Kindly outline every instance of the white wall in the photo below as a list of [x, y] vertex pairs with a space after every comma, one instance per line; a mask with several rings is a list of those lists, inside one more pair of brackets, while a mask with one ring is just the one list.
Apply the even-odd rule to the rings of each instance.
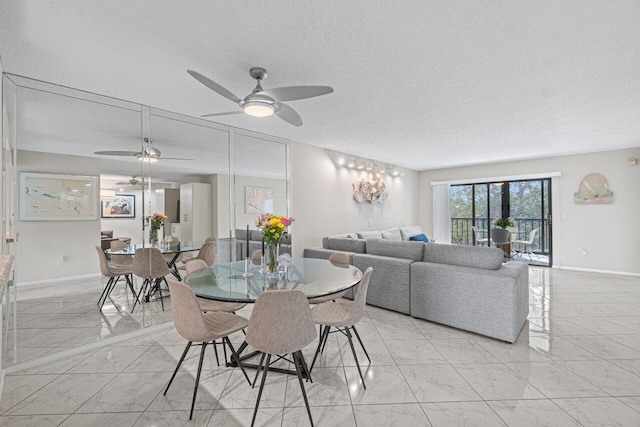
[[333, 234], [367, 230], [384, 230], [392, 227], [414, 225], [418, 223], [418, 172], [408, 171], [404, 177], [393, 178], [388, 176], [384, 178], [389, 194], [385, 205], [358, 204], [352, 197], [352, 184], [355, 180], [367, 176], [365, 172], [336, 167], [323, 149], [301, 143], [291, 142], [292, 192], [292, 214], [296, 219], [291, 229], [294, 248], [294, 256], [301, 256], [304, 248], [321, 245], [322, 237]]
[[[96, 273], [100, 272], [95, 246], [100, 244], [100, 219], [89, 221], [17, 221], [16, 230], [21, 233], [17, 249], [17, 261], [16, 276], [19, 283]], [[17, 171], [99, 176], [100, 172], [100, 163], [99, 159], [24, 151], [18, 151]], [[68, 257], [68, 261], [62, 262], [63, 255]]]
[[130, 237], [132, 243], [142, 243], [143, 238], [142, 225], [143, 211], [142, 194], [142, 190], [136, 190], [119, 193], [117, 194], [135, 195], [135, 218], [102, 218], [100, 228], [102, 230], [113, 230], [113, 237]]
[[[419, 184], [419, 210], [420, 226], [431, 233], [433, 220], [432, 215], [432, 193], [431, 182], [496, 177], [551, 172], [562, 172], [561, 177], [554, 178], [553, 193], [554, 266], [623, 272], [640, 274], [640, 183], [640, 166], [628, 166], [628, 158], [640, 156], [640, 148], [566, 156], [426, 171], [420, 173]], [[589, 173], [600, 173], [606, 178], [615, 198], [614, 203], [607, 205], [576, 205], [573, 198], [582, 179]], [[588, 256], [580, 255], [583, 248], [587, 249]]]

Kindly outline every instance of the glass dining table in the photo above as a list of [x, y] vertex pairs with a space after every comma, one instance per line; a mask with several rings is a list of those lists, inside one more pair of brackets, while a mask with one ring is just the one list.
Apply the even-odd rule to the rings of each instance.
[[151, 247], [159, 249], [162, 254], [174, 255], [167, 264], [170, 269], [173, 276], [180, 281], [182, 280], [177, 268], [176, 263], [180, 254], [188, 252], [192, 252], [200, 250], [205, 243], [201, 241], [182, 241], [175, 245], [167, 245], [163, 243], [152, 245], [148, 243], [144, 244], [130, 244], [120, 250], [113, 250], [109, 249], [104, 252], [113, 255], [134, 255], [136, 250], [142, 248], [149, 248]]
[[[309, 298], [321, 297], [339, 293], [358, 284], [362, 278], [362, 271], [352, 265], [333, 262], [326, 260], [307, 258], [290, 258], [288, 267], [275, 275], [263, 274], [259, 265], [248, 265], [243, 261], [219, 264], [191, 273], [185, 277], [184, 282], [190, 286], [196, 296], [217, 301], [254, 303], [261, 292], [269, 290], [297, 289], [301, 291]], [[245, 341], [236, 351], [244, 367], [257, 368], [257, 364], [246, 364], [246, 360], [260, 353], [252, 352], [246, 355], [240, 356], [247, 346]], [[296, 375], [295, 371], [270, 367], [269, 370]], [[303, 377], [310, 378], [310, 374], [304, 361], [302, 371]], [[228, 362], [227, 366], [236, 366], [235, 362]]]

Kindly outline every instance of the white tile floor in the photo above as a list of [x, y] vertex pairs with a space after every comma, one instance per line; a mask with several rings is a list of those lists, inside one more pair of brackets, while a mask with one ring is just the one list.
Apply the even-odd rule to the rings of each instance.
[[[545, 426], [594, 426], [599, 425], [640, 426], [640, 278], [592, 274], [531, 267], [531, 315], [517, 342], [513, 345], [369, 306], [359, 329], [372, 360], [370, 367], [362, 353], [358, 355], [366, 370], [367, 389], [362, 388], [349, 347], [342, 337], [333, 336], [313, 374], [314, 383], [305, 383], [317, 426]], [[7, 376], [0, 408], [0, 425], [23, 426], [157, 426], [161, 425], [234, 426], [250, 425], [257, 389], [251, 389], [237, 369], [216, 366], [214, 354], [208, 350], [193, 421], [187, 421], [198, 353], [192, 354], [184, 370], [180, 372], [166, 397], [161, 393], [183, 349], [184, 340], [173, 330], [159, 332]], [[309, 425], [295, 377], [270, 372], [258, 417], [258, 425], [279, 426]], [[303, 352], [308, 359], [313, 355], [312, 345]], [[60, 316], [61, 321], [72, 322], [75, 317]], [[239, 344], [242, 334], [232, 337]], [[250, 316], [250, 308], [239, 314]]]

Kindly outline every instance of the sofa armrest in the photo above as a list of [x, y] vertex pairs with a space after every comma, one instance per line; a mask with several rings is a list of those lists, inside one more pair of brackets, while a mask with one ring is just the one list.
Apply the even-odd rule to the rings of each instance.
[[370, 281], [366, 300], [368, 304], [374, 305], [406, 314], [410, 314], [410, 297], [411, 266], [414, 261], [406, 259], [387, 257], [378, 255], [358, 254], [353, 254], [353, 265], [363, 271], [369, 267], [373, 267], [373, 272]]

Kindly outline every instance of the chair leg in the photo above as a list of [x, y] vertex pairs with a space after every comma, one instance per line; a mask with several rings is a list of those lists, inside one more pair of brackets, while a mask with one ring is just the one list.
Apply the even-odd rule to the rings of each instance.
[[187, 354], [189, 350], [192, 345], [192, 341], [189, 341], [178, 363], [170, 380], [163, 394], [166, 395], [170, 386], [176, 375]]
[[202, 366], [205, 353], [206, 345], [207, 347], [208, 342], [204, 342], [203, 341], [200, 355], [198, 368], [197, 372], [196, 379], [193, 396], [192, 401], [190, 416], [189, 420], [192, 420], [193, 413], [197, 394]]
[[98, 301], [97, 303], [101, 308], [104, 303], [100, 304], [103, 299], [104, 297], [106, 300], [106, 296], [107, 292], [111, 285], [114, 279], [113, 277], [110, 277], [108, 280]]
[[254, 388], [261, 369], [265, 359], [266, 355], [264, 352], [261, 357], [260, 361], [257, 368], [253, 383], [251, 384], [252, 388]]
[[107, 291], [104, 295], [104, 297], [102, 300], [102, 304], [100, 305], [100, 309], [102, 309], [102, 308], [106, 302], [106, 299], [109, 298], [110, 294], [113, 290], [117, 284], [120, 278], [120, 276], [116, 276], [118, 277], [112, 278], [111, 285]]
[[318, 356], [321, 351], [322, 346], [325, 340], [328, 333], [330, 326], [325, 326], [324, 330], [320, 336], [318, 346], [315, 354], [309, 371], [311, 372], [312, 371]]
[[251, 425], [252, 427], [254, 426], [261, 397], [264, 387], [266, 380], [267, 374], [269, 370], [269, 365], [271, 357], [271, 354], [268, 354], [266, 360], [260, 387], [253, 416]]
[[217, 366], [221, 366], [219, 364], [219, 357], [217, 349], [217, 342], [215, 339], [213, 342], [213, 347], [216, 358]]
[[301, 366], [303, 358], [301, 351], [300, 350], [293, 353], [294, 364], [296, 368], [296, 371], [299, 382], [307, 411], [311, 425], [313, 427], [314, 425], [311, 413], [309, 406], [301, 370]]
[[350, 334], [349, 328], [345, 328], [345, 331], [347, 335], [348, 339], [354, 358], [356, 365], [358, 369], [361, 380], [362, 380], [364, 389], [366, 390], [366, 386], [361, 369], [359, 363], [355, 348], [353, 344], [351, 333]]
[[354, 325], [350, 328], [354, 330], [355, 335], [359, 342], [370, 364], [371, 364], [371, 360], [365, 347], [364, 346], [362, 341]]
[[163, 297], [161, 287], [161, 279], [156, 279], [156, 282], [160, 297], [161, 305], [163, 311], [165, 310], [163, 301]]
[[240, 368], [248, 382], [251, 386], [251, 382], [245, 369], [241, 362], [237, 353], [236, 353], [234, 348], [231, 342], [228, 337], [223, 337], [223, 343], [225, 340], [230, 349], [232, 359], [235, 359], [235, 362]]
[[[140, 290], [132, 308], [131, 312], [132, 314], [138, 302], [141, 306], [145, 298], [144, 296], [145, 292], [145, 288], [147, 287], [148, 283], [148, 279], [145, 279], [142, 284]], [[143, 295], [143, 301], [140, 301], [139, 297]], [[147, 297], [148, 299], [148, 294]]]
[[320, 352], [323, 353], [326, 346], [327, 340], [328, 342], [328, 337], [330, 332], [330, 328], [328, 325], [327, 327], [324, 342], [323, 344]]

